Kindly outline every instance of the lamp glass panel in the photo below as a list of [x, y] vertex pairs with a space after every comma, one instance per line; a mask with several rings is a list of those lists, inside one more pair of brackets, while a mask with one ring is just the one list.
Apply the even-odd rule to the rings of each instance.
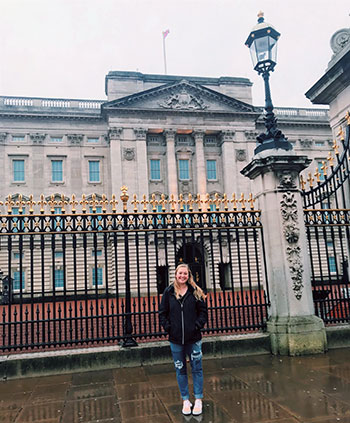
[[269, 40], [270, 60], [274, 62], [275, 63], [277, 63], [277, 41], [276, 39], [269, 36]]
[[255, 41], [250, 45], [249, 51], [250, 50], [251, 57], [253, 65], [254, 69], [257, 63], [257, 54], [256, 50]]
[[266, 36], [255, 40], [254, 43], [256, 44], [257, 58], [257, 62], [261, 62], [269, 59], [269, 38], [271, 37]]

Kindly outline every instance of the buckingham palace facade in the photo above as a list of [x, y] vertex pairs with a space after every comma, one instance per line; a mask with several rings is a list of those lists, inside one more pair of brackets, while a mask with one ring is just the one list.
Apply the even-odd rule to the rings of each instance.
[[[106, 99], [102, 101], [38, 98], [0, 97], [0, 167], [3, 171], [1, 180], [0, 195], [2, 199], [9, 195], [35, 196], [63, 194], [70, 198], [72, 194], [119, 195], [121, 186], [126, 185], [130, 194], [149, 197], [163, 193], [176, 195], [183, 194], [246, 193], [255, 192], [251, 182], [240, 174], [241, 169], [251, 160], [256, 143], [256, 136], [264, 130], [263, 109], [252, 105], [251, 82], [245, 78], [224, 77], [216, 78], [172, 76], [168, 75], [148, 75], [136, 72], [113, 71], [108, 74], [105, 81]], [[314, 168], [320, 167], [332, 145], [332, 138], [327, 109], [275, 108], [279, 127], [293, 144], [295, 151], [307, 155], [314, 160]]]
[[[191, 262], [202, 288], [211, 289], [219, 280], [219, 287], [231, 286], [234, 280], [239, 280], [241, 288], [247, 283], [255, 284], [255, 277], [251, 277], [252, 267], [260, 279], [256, 240], [248, 228], [241, 238], [238, 230], [223, 243], [202, 231], [199, 237], [193, 233], [179, 235], [167, 234], [148, 236], [146, 232], [130, 234], [133, 244], [127, 254], [123, 237], [94, 236], [68, 237], [56, 235], [54, 245], [50, 235], [15, 238], [22, 225], [13, 215], [31, 213], [31, 198], [47, 207], [46, 212], [63, 215], [65, 204], [73, 204], [84, 195], [82, 220], [98, 233], [100, 218], [86, 217], [90, 213], [102, 213], [105, 202], [114, 203], [113, 197], [120, 201], [121, 187], [126, 187], [131, 201], [135, 193], [139, 203], [153, 203], [153, 212], [162, 213], [166, 201], [174, 210], [191, 211], [190, 194], [208, 203], [205, 210], [215, 211], [215, 201], [242, 194], [254, 195], [254, 187], [251, 181], [239, 173], [253, 157], [257, 135], [264, 131], [263, 109], [252, 105], [251, 82], [246, 78], [223, 77], [218, 78], [148, 75], [136, 72], [112, 71], [105, 79], [106, 99], [101, 101], [45, 98], [0, 97], [0, 167], [2, 171], [0, 190], [0, 211], [6, 221], [11, 221], [14, 242], [9, 245], [5, 236], [0, 243], [0, 269], [14, 279], [14, 290], [19, 292], [91, 289], [97, 288], [124, 290], [125, 265], [128, 261], [131, 290], [162, 292], [172, 276], [177, 263], [184, 259]], [[275, 108], [279, 127], [294, 146], [295, 151], [314, 160], [311, 170], [324, 168], [333, 138], [326, 109], [290, 108]], [[49, 218], [44, 223], [52, 227], [52, 232], [58, 232], [64, 217]], [[253, 266], [248, 259], [250, 250], [255, 258]], [[205, 217], [211, 224], [215, 216]], [[166, 217], [158, 217], [161, 226]]]

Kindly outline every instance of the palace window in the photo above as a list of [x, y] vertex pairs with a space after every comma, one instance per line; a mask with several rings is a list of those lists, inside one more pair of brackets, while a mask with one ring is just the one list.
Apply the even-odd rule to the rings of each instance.
[[207, 160], [207, 179], [210, 180], [217, 180], [217, 179], [216, 160]]
[[55, 136], [50, 138], [51, 142], [55, 142], [55, 143], [57, 142], [58, 143], [63, 141], [63, 137], [61, 136]]
[[63, 161], [61, 160], [51, 160], [51, 181], [54, 182], [63, 182]]
[[23, 160], [13, 160], [13, 182], [25, 182], [25, 161]]
[[13, 272], [13, 290], [16, 291], [24, 290], [25, 288], [25, 272], [23, 271], [21, 272], [17, 270]]
[[179, 159], [179, 179], [182, 180], [189, 180], [189, 160], [187, 159]]
[[98, 161], [89, 161], [89, 182], [100, 182], [100, 162]]
[[54, 285], [55, 289], [60, 289], [64, 287], [64, 273], [63, 269], [59, 268], [56, 268], [54, 272]]
[[[97, 281], [97, 286], [102, 286], [103, 284], [103, 268], [99, 267], [96, 269], [95, 267], [93, 268], [92, 269], [92, 285], [95, 286]], [[97, 270], [97, 272], [95, 271]]]
[[158, 159], [151, 159], [150, 162], [150, 172], [151, 180], [160, 180], [160, 160]]
[[87, 140], [88, 143], [97, 143], [99, 142], [99, 138], [97, 137], [88, 137]]
[[23, 135], [13, 135], [12, 137], [12, 141], [17, 142], [24, 142], [25, 140], [25, 136]]

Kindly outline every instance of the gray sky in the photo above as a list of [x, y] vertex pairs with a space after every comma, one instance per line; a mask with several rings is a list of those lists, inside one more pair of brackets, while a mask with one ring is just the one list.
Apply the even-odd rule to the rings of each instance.
[[248, 77], [253, 83], [253, 101], [256, 106], [264, 103], [263, 80], [253, 71], [248, 48], [243, 44], [256, 21], [259, 10], [264, 10], [266, 21], [274, 26], [281, 34], [278, 49], [278, 64], [271, 78], [272, 97], [275, 106], [309, 107], [312, 103], [303, 95], [323, 74], [332, 55], [329, 43], [331, 36], [339, 29], [350, 26], [350, 0], [0, 0], [0, 95], [71, 98], [105, 99], [104, 86], [105, 75], [111, 70], [139, 71], [145, 73], [164, 73], [162, 42], [162, 31], [169, 29], [170, 33], [166, 39], [166, 46], [168, 74], [218, 77], [223, 76]]

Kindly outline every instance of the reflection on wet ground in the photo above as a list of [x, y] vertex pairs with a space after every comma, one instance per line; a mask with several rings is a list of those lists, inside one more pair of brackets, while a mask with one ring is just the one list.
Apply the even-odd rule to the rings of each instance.
[[182, 416], [180, 400], [174, 372], [169, 355], [169, 364], [152, 366], [87, 372], [0, 382], [0, 423], [105, 423], [109, 422], [142, 423], [195, 422], [210, 423], [350, 423], [350, 372], [349, 349], [338, 349], [323, 355], [300, 357], [283, 357], [261, 356], [215, 359], [204, 361], [205, 387], [203, 414], [199, 416]]

